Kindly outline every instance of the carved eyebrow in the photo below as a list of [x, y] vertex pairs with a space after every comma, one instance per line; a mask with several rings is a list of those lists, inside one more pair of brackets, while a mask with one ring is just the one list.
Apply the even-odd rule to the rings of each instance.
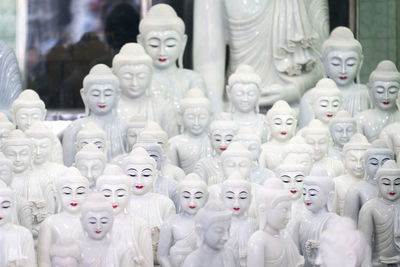
[[234, 194], [234, 192], [232, 191], [228, 191], [225, 193], [229, 193]]
[[294, 177], [296, 178], [301, 177], [305, 177], [303, 176], [305, 175], [299, 174]]
[[68, 189], [72, 190], [73, 189], [67, 186], [63, 186], [65, 187], [62, 187], [62, 189]]
[[239, 194], [245, 193], [246, 194], [248, 193], [245, 191], [241, 191]]
[[195, 192], [195, 195], [200, 194], [202, 194], [203, 196], [204, 193], [200, 191]]
[[151, 169], [150, 168], [147, 168], [143, 169], [143, 171], [151, 171]]
[[192, 194], [188, 191], [183, 191], [183, 193]]
[[86, 189], [86, 187], [82, 186], [80, 186], [76, 189]]

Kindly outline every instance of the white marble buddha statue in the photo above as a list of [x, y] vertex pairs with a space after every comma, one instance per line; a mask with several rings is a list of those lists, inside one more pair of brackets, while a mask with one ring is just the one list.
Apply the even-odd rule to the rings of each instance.
[[219, 201], [211, 200], [201, 209], [197, 213], [195, 217], [195, 230], [197, 235], [199, 247], [187, 256], [182, 266], [183, 267], [204, 267], [209, 266], [232, 267], [238, 267], [239, 263], [235, 259], [231, 250], [225, 246], [229, 238], [232, 214], [229, 210], [224, 207]]
[[364, 163], [363, 163], [365, 174], [364, 178], [359, 180], [350, 187], [347, 192], [344, 204], [344, 215], [353, 219], [356, 224], [358, 223], [359, 213], [362, 206], [369, 200], [376, 196], [378, 191], [376, 182], [374, 179], [377, 171], [386, 161], [394, 159], [394, 154], [387, 146], [383, 140], [377, 139], [370, 146], [365, 153], [364, 158]]
[[130, 213], [141, 217], [147, 221], [151, 229], [154, 258], [155, 260], [157, 251], [160, 230], [163, 224], [167, 219], [175, 214], [176, 210], [173, 202], [167, 197], [157, 193], [153, 193], [154, 187], [154, 183], [156, 176], [156, 163], [154, 159], [150, 157], [144, 148], [139, 147], [132, 150], [128, 157], [123, 160], [122, 167], [123, 170], [126, 175], [130, 176], [132, 193], [129, 210]]
[[359, 214], [358, 228], [364, 235], [367, 241], [367, 248], [363, 266], [397, 266], [400, 262], [399, 230], [400, 194], [400, 169], [394, 160], [388, 160], [383, 165], [376, 173], [375, 178], [378, 189], [378, 195], [365, 203], [362, 207]]
[[151, 95], [159, 97], [168, 100], [178, 112], [180, 107], [180, 101], [188, 90], [194, 88], [200, 88], [204, 93], [206, 87], [202, 78], [199, 74], [191, 70], [183, 68], [182, 60], [187, 41], [184, 22], [177, 15], [175, 11], [171, 6], [164, 4], [158, 4], [150, 8], [139, 24], [139, 34], [137, 38], [138, 42], [143, 46], [147, 53], [152, 58], [154, 71], [153, 72]]
[[288, 223], [291, 213], [292, 197], [290, 193], [283, 187], [283, 183], [277, 178], [270, 178], [266, 183], [264, 187], [259, 190], [256, 199], [256, 203], [259, 216], [259, 230], [252, 235], [248, 243], [248, 249], [247, 266], [262, 267], [277, 267], [302, 266], [304, 259], [300, 255], [296, 246], [292, 238], [283, 231]]
[[158, 261], [162, 267], [181, 267], [188, 254], [197, 248], [197, 241], [195, 229], [195, 216], [200, 209], [204, 206], [208, 199], [208, 192], [207, 185], [196, 173], [190, 173], [178, 184], [178, 193], [180, 200], [180, 207], [181, 213], [174, 215], [164, 222], [160, 232], [159, 244], [157, 256], [158, 257]]
[[12, 223], [13, 212], [16, 208], [16, 205], [13, 191], [0, 181], [0, 266], [17, 266], [36, 267], [36, 257], [34, 249], [34, 244], [31, 232], [24, 227]]
[[85, 109], [86, 117], [76, 120], [70, 124], [64, 132], [63, 139], [64, 163], [69, 167], [73, 162], [74, 156], [76, 153], [76, 149], [74, 145], [76, 141], [76, 136], [79, 131], [83, 127], [89, 122], [93, 122], [106, 133], [108, 146], [107, 147], [107, 155], [110, 160], [116, 156], [123, 153], [125, 148], [124, 141], [125, 123], [115, 113], [120, 96], [120, 85], [117, 77], [112, 72], [110, 68], [103, 64], [97, 64], [91, 68], [90, 73], [83, 79], [83, 87], [80, 92], [83, 101], [85, 105]]
[[212, 152], [210, 156], [205, 158], [200, 159], [195, 166], [194, 171], [196, 173], [209, 185], [213, 184], [219, 177], [223, 176], [221, 162], [221, 155], [227, 148], [232, 141], [234, 137], [237, 133], [239, 129], [237, 123], [225, 117], [221, 114], [221, 118], [217, 118], [213, 120], [210, 124], [208, 131], [210, 141], [212, 148]]
[[371, 142], [378, 138], [380, 133], [384, 127], [393, 122], [395, 115], [398, 110], [396, 103], [400, 86], [400, 74], [393, 62], [386, 60], [380, 62], [374, 71], [370, 75], [369, 80], [367, 85], [372, 104], [372, 108], [357, 114], [356, 119], [357, 119], [360, 132], [366, 136], [369, 142]]
[[153, 266], [153, 254], [150, 229], [146, 221], [138, 216], [134, 213], [130, 213], [129, 209], [129, 205], [131, 198], [131, 182], [128, 176], [126, 176], [121, 168], [115, 165], [107, 165], [102, 175], [96, 180], [96, 187], [97, 191], [103, 194], [110, 206], [112, 206], [114, 215], [114, 220], [113, 229], [111, 235], [113, 240], [117, 241], [119, 246], [124, 247], [129, 246], [134, 259], [134, 266], [138, 266], [149, 267]]
[[133, 266], [133, 258], [130, 248], [123, 248], [118, 244], [119, 240], [113, 240], [111, 235], [113, 228], [114, 217], [112, 208], [101, 193], [92, 193], [88, 198], [86, 202], [82, 205], [80, 221], [85, 235], [78, 243], [81, 250], [82, 261], [80, 265], [82, 267], [104, 267]]
[[297, 116], [296, 111], [289, 106], [287, 102], [281, 100], [276, 102], [268, 112], [267, 112], [265, 120], [265, 124], [268, 130], [267, 142], [262, 144], [261, 148], [262, 150], [259, 161], [260, 166], [274, 170], [282, 159], [282, 147], [285, 146], [296, 133], [297, 123]]
[[357, 133], [351, 138], [349, 142], [344, 145], [343, 150], [343, 164], [345, 168], [345, 174], [333, 178], [335, 183], [336, 197], [336, 213], [339, 215], [344, 215], [344, 208], [346, 195], [350, 187], [355, 183], [359, 181], [365, 177], [364, 164], [364, 157], [367, 150], [370, 146], [370, 144], [365, 137], [361, 134]]
[[12, 123], [9, 120], [6, 114], [2, 112], [0, 112], [0, 142], [8, 136], [10, 132], [16, 128], [16, 126]]
[[50, 251], [52, 246], [58, 239], [67, 237], [75, 240], [83, 238], [83, 230], [80, 221], [80, 214], [83, 203], [86, 201], [89, 193], [89, 182], [75, 167], [68, 167], [60, 177], [58, 177], [56, 188], [57, 192], [57, 198], [59, 206], [59, 213], [50, 216], [44, 220], [40, 227], [37, 246], [37, 253], [39, 266], [48, 267], [52, 267], [51, 262]]
[[312, 146], [308, 144], [304, 138], [300, 136], [294, 136], [287, 145], [283, 148], [283, 152], [282, 156], [285, 161], [288, 161], [294, 164], [299, 164], [305, 167], [305, 175], [308, 175], [312, 167], [314, 162], [313, 155], [314, 154]]
[[96, 179], [102, 175], [106, 165], [106, 158], [105, 154], [101, 151], [93, 144], [86, 144], [75, 156], [75, 161], [74, 166], [79, 170], [82, 175], [88, 179], [90, 189], [95, 189]]
[[257, 221], [253, 218], [248, 216], [248, 212], [252, 199], [252, 188], [251, 183], [243, 179], [241, 175], [237, 173], [232, 173], [227, 180], [224, 181], [221, 186], [221, 201], [225, 207], [232, 212], [232, 218], [230, 232], [230, 237], [225, 246], [233, 251], [235, 259], [239, 264], [239, 266], [247, 266], [247, 244], [251, 236], [258, 228]]
[[239, 124], [240, 128], [249, 128], [253, 131], [258, 134], [262, 142], [266, 142], [267, 130], [264, 125], [265, 115], [259, 113], [259, 101], [261, 93], [260, 82], [261, 84], [261, 78], [251, 66], [245, 65], [239, 65], [233, 74], [229, 75], [228, 84], [226, 87], [227, 94], [230, 101], [231, 109], [232, 119]]
[[132, 150], [133, 146], [137, 141], [137, 139], [139, 135], [145, 128], [147, 124], [147, 120], [145, 116], [141, 115], [133, 115], [130, 119], [126, 126], [125, 138], [126, 140], [126, 152], [129, 152], [128, 153]]
[[328, 157], [330, 157], [338, 160], [342, 160], [342, 153], [343, 147], [351, 138], [357, 131], [357, 123], [356, 119], [351, 116], [347, 111], [340, 110], [336, 115], [331, 121], [329, 125], [330, 134], [332, 138], [333, 144], [329, 149], [328, 153]]
[[52, 267], [79, 267], [81, 260], [81, 251], [77, 243], [74, 239], [68, 238], [62, 238], [57, 240], [52, 246], [50, 250], [50, 258]]
[[199, 159], [209, 156], [211, 153], [211, 145], [207, 133], [207, 128], [211, 119], [211, 103], [204, 95], [201, 90], [195, 88], [188, 91], [180, 102], [180, 114], [182, 121], [183, 129], [183, 133], [179, 135], [170, 138], [168, 142], [169, 144], [167, 155], [171, 163], [183, 169], [186, 174], [193, 172], [195, 165]]
[[75, 148], [77, 152], [81, 150], [84, 146], [90, 143], [95, 145], [102, 152], [107, 155], [107, 151], [109, 146], [109, 143], [107, 139], [106, 132], [100, 128], [93, 122], [89, 122], [79, 130], [76, 136], [75, 144]]
[[[46, 116], [47, 111], [45, 107], [45, 104], [40, 98], [36, 91], [29, 89], [25, 89], [27, 90], [22, 91], [18, 98], [13, 102], [10, 113], [13, 121], [17, 128], [25, 132], [35, 121], [44, 121]], [[52, 136], [53, 148], [51, 156], [51, 161], [59, 163], [63, 163], [63, 152], [60, 140], [53, 134]]]

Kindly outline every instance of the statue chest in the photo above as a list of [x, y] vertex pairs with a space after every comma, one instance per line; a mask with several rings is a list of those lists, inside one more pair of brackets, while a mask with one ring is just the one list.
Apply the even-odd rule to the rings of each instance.
[[245, 20], [250, 19], [262, 11], [266, 6], [268, 2], [268, 0], [224, 0], [225, 11], [229, 19], [238, 20]]

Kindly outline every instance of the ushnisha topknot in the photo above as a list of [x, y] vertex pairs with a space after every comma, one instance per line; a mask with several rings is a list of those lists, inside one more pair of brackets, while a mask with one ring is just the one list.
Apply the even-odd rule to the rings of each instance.
[[2, 150], [9, 145], [27, 145], [32, 149], [33, 149], [33, 145], [31, 140], [25, 135], [25, 133], [18, 129], [11, 131], [8, 137], [2, 141], [1, 148], [2, 146]]
[[328, 39], [324, 41], [321, 51], [322, 51], [322, 57], [326, 57], [328, 53], [332, 51], [332, 50], [341, 49], [345, 49], [347, 50], [352, 49], [361, 55], [362, 53], [362, 47], [359, 41], [354, 38], [354, 34], [353, 33], [350, 29], [346, 27], [341, 26], [332, 30], [332, 31]]
[[17, 127], [8, 119], [7, 115], [6, 115], [2, 112], [0, 112], [0, 128], [9, 128], [11, 130], [15, 129]]
[[25, 89], [27, 90], [23, 90], [16, 100], [13, 103], [11, 109], [12, 113], [14, 113], [21, 107], [27, 107], [25, 106], [31, 107], [35, 107], [40, 108], [40, 109], [45, 111], [45, 104], [40, 98], [37, 92], [31, 89]]
[[88, 88], [92, 85], [102, 83], [100, 84], [108, 83], [114, 85], [116, 91], [120, 91], [118, 78], [114, 75], [110, 68], [104, 64], [97, 64], [91, 68], [88, 75], [84, 78], [83, 83], [83, 87], [85, 92], [87, 92]]
[[147, 124], [147, 118], [144, 116], [140, 114], [136, 114], [132, 116], [126, 126], [126, 129], [135, 128], [145, 128]]
[[289, 142], [289, 143], [284, 146], [283, 149], [283, 159], [285, 159], [288, 154], [293, 153], [306, 153], [310, 155], [311, 158], [313, 155], [313, 149], [311, 145], [307, 144], [303, 136], [294, 136]]
[[195, 226], [196, 228], [200, 228], [204, 230], [208, 229], [214, 222], [227, 220], [231, 220], [232, 216], [232, 212], [225, 208], [221, 202], [216, 200], [211, 200], [207, 202], [207, 204], [202, 208], [201, 208], [195, 216]]
[[89, 195], [87, 199], [82, 205], [81, 214], [81, 218], [84, 216], [89, 212], [101, 212], [103, 211], [109, 213], [112, 217], [113, 213], [113, 209], [112, 207], [103, 195], [103, 194], [96, 192], [94, 192]]
[[226, 150], [221, 153], [221, 161], [223, 162], [225, 158], [232, 156], [234, 156], [247, 157], [251, 162], [252, 158], [252, 155], [241, 143], [237, 142], [233, 142], [231, 143], [230, 143]]
[[[104, 145], [106, 146], [107, 141], [107, 137], [105, 131], [99, 127], [98, 126], [97, 124], [91, 121], [88, 121], [85, 126], [80, 129], [76, 136], [76, 141], [91, 138], [97, 137], [103, 139], [104, 141]], [[78, 145], [79, 144], [75, 145], [78, 146]]]
[[45, 125], [43, 121], [36, 121], [32, 123], [32, 124], [25, 132], [26, 136], [32, 138], [39, 138], [46, 137], [52, 139], [54, 136], [51, 130]]
[[178, 17], [174, 9], [170, 6], [166, 4], [159, 4], [152, 6], [144, 17], [140, 22], [139, 27], [139, 31], [141, 35], [145, 35], [153, 30], [159, 31], [172, 30], [178, 31], [177, 32], [182, 35], [185, 33], [185, 25], [182, 19]]
[[67, 184], [72, 184], [76, 183], [79, 184], [83, 184], [88, 190], [89, 186], [89, 182], [87, 178], [81, 175], [80, 171], [77, 168], [73, 167], [68, 167], [60, 176], [57, 180], [56, 184], [57, 186], [57, 192], [61, 192], [62, 187], [66, 185]]
[[305, 137], [310, 134], [321, 134], [326, 135], [329, 137], [330, 137], [330, 133], [328, 129], [325, 127], [321, 121], [317, 119], [313, 119], [307, 126], [302, 129], [301, 135], [304, 137]]
[[203, 91], [197, 88], [192, 88], [185, 93], [185, 97], [180, 101], [181, 108], [180, 106], [180, 113], [183, 114], [184, 110], [188, 108], [195, 107], [202, 107], [208, 110], [209, 112], [211, 109], [211, 103], [208, 98], [204, 95]]
[[391, 61], [387, 60], [384, 60], [379, 63], [374, 71], [371, 72], [367, 86], [370, 88], [372, 88], [374, 82], [377, 81], [395, 81], [399, 83], [400, 83], [400, 74], [397, 69], [396, 65]]
[[151, 71], [152, 71], [152, 58], [149, 56], [141, 45], [136, 43], [127, 43], [121, 48], [118, 54], [114, 56], [112, 64], [112, 69], [114, 73], [118, 73], [119, 70], [122, 66], [127, 65], [136, 65], [143, 64], [149, 66]]
[[388, 160], [380, 167], [376, 173], [376, 179], [378, 179], [384, 176], [399, 176], [400, 178], [400, 168], [399, 168], [394, 160]]
[[311, 105], [316, 101], [317, 101], [319, 97], [326, 96], [336, 96], [340, 98], [341, 101], [342, 99], [342, 93], [338, 88], [336, 84], [332, 79], [327, 78], [323, 78], [317, 82], [316, 86], [309, 91], [310, 93], [309, 104]]
[[381, 139], [377, 139], [372, 142], [370, 147], [367, 150], [364, 157], [367, 161], [369, 157], [373, 155], [383, 155], [381, 154], [388, 155], [392, 160], [394, 157], [394, 152], [390, 149], [389, 148], [384, 140]]
[[128, 156], [123, 159], [122, 164], [124, 170], [128, 164], [148, 164], [152, 165], [153, 169], [156, 169], [156, 161], [152, 158], [149, 155], [146, 150], [142, 147], [135, 147], [129, 154]]
[[239, 83], [246, 83], [244, 84], [252, 83], [256, 84], [258, 89], [260, 90], [261, 80], [260, 76], [257, 74], [253, 67], [248, 65], [242, 64], [237, 67], [236, 71], [232, 74], [230, 76], [228, 80], [228, 85], [227, 90], [229, 93], [231, 89], [234, 84]]
[[280, 201], [292, 201], [292, 196], [287, 189], [284, 188], [284, 184], [283, 183], [280, 179], [276, 178], [271, 178], [267, 179], [262, 187], [257, 190], [259, 190], [256, 195], [256, 205], [259, 206], [260, 204], [264, 204], [265, 208], [270, 209], [277, 205]]
[[330, 192], [334, 192], [335, 188], [335, 185], [331, 177], [330, 178], [326, 170], [326, 169], [318, 167], [313, 167], [311, 170], [309, 175], [304, 178], [303, 183], [305, 185], [316, 185], [318, 186], [324, 191], [323, 194], [329, 194]]
[[82, 149], [77, 152], [75, 156], [75, 163], [79, 161], [80, 159], [91, 158], [91, 159], [96, 158], [100, 160], [101, 160], [105, 165], [107, 161], [105, 153], [99, 150], [95, 145], [90, 143], [83, 146]]
[[227, 187], [242, 187], [246, 188], [249, 193], [251, 192], [251, 183], [246, 180], [243, 176], [243, 175], [238, 172], [233, 172], [235, 173], [230, 174], [228, 178], [222, 183], [221, 188], [221, 192], [223, 192], [225, 191]]
[[352, 115], [348, 112], [344, 110], [340, 110], [336, 113], [335, 117], [332, 118], [330, 122], [330, 126], [334, 125], [335, 123], [348, 122], [354, 122], [355, 124], [357, 123], [355, 118], [351, 116]]
[[283, 100], [278, 100], [280, 101], [275, 102], [272, 107], [268, 111], [266, 114], [265, 120], [266, 122], [270, 122], [276, 115], [290, 115], [294, 117], [296, 121], [294, 122], [297, 123], [297, 116], [296, 111], [292, 108], [290, 106], [287, 102]]
[[371, 145], [365, 136], [359, 133], [355, 133], [357, 134], [354, 134], [348, 143], [344, 144], [343, 148], [343, 152], [344, 154], [348, 152], [350, 150], [367, 150]]
[[127, 186], [129, 189], [131, 186], [131, 181], [127, 175], [123, 172], [122, 168], [117, 165], [111, 164], [107, 164], [102, 175], [98, 178], [96, 182], [96, 187], [98, 191], [100, 189], [102, 185], [109, 184], [123, 184]]
[[202, 180], [198, 174], [194, 173], [189, 173], [189, 174], [185, 176], [185, 178], [181, 181], [179, 183], [177, 187], [177, 188], [179, 192], [188, 187], [192, 188], [194, 187], [202, 189], [208, 196], [208, 187], [206, 183]]

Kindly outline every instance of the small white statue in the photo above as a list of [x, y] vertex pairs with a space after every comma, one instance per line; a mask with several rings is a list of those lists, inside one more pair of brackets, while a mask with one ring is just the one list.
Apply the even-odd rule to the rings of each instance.
[[105, 131], [100, 128], [93, 122], [89, 122], [79, 130], [76, 136], [75, 144], [75, 148], [77, 152], [81, 150], [85, 145], [89, 144], [93, 144], [101, 151], [107, 156], [107, 152], [109, 145]]
[[[171, 6], [164, 4], [160, 4], [152, 6], [139, 24], [139, 34], [137, 38], [138, 42], [142, 44], [148, 55], [152, 58], [154, 70], [151, 95], [167, 99], [175, 108], [179, 112], [180, 105], [180, 101], [188, 90], [194, 88], [200, 88], [204, 93], [206, 87], [202, 78], [199, 74], [191, 70], [183, 68], [182, 60], [187, 41], [184, 22], [177, 15], [175, 11]], [[176, 64], [178, 60], [178, 67]]]
[[86, 144], [75, 156], [75, 161], [74, 166], [79, 170], [82, 175], [88, 179], [89, 183], [90, 189], [94, 189], [96, 182], [97, 178], [102, 175], [106, 165], [106, 158], [105, 154], [101, 151], [93, 144]]
[[180, 102], [180, 113], [184, 130], [182, 134], [173, 137], [169, 139], [168, 157], [171, 163], [183, 169], [186, 174], [193, 172], [195, 164], [200, 159], [211, 155], [211, 145], [207, 133], [207, 128], [210, 122], [211, 110], [211, 104], [210, 102], [199, 89], [194, 88], [189, 90]]
[[248, 247], [247, 266], [252, 267], [279, 267], [302, 266], [304, 259], [300, 255], [296, 246], [292, 238], [283, 231], [288, 223], [291, 213], [292, 197], [290, 193], [283, 187], [283, 183], [279, 180], [275, 178], [270, 178], [266, 183], [265, 187], [259, 190], [256, 199], [256, 203], [259, 216], [259, 230], [252, 235], [248, 243]]
[[57, 181], [57, 193], [59, 205], [59, 213], [49, 216], [41, 225], [39, 233], [37, 246], [38, 262], [41, 267], [50, 267], [51, 265], [50, 251], [52, 246], [58, 239], [67, 237], [75, 240], [83, 238], [83, 230], [80, 223], [80, 212], [83, 204], [86, 200], [89, 192], [89, 182], [75, 167], [69, 167], [59, 178]]
[[343, 147], [351, 138], [357, 131], [357, 121], [346, 111], [340, 110], [336, 115], [331, 121], [329, 125], [330, 134], [333, 141], [333, 145], [329, 149], [328, 153], [328, 157], [339, 160], [342, 160], [342, 153]]
[[232, 213], [228, 210], [219, 202], [212, 200], [207, 203], [203, 208], [198, 211], [195, 217], [195, 230], [197, 235], [199, 247], [194, 251], [188, 255], [183, 264], [182, 267], [205, 267], [209, 266], [230, 267], [237, 267], [240, 265], [235, 260], [233, 253], [230, 249], [225, 247], [225, 245], [229, 238]]
[[9, 188], [0, 180], [0, 266], [13, 266], [36, 267], [36, 257], [34, 249], [34, 244], [32, 234], [24, 227], [11, 223], [13, 211], [17, 208], [16, 207], [13, 191]]
[[75, 146], [76, 136], [79, 131], [83, 127], [89, 122], [93, 122], [106, 133], [107, 139], [107, 151], [108, 159], [110, 160], [120, 154], [124, 154], [124, 140], [125, 124], [115, 113], [120, 96], [120, 91], [118, 78], [113, 74], [110, 68], [103, 64], [98, 64], [93, 67], [83, 81], [83, 87], [80, 92], [83, 101], [85, 105], [85, 109], [86, 117], [73, 121], [64, 132], [63, 139], [64, 163], [68, 166], [72, 165], [76, 151]]
[[11, 131], [15, 129], [17, 127], [12, 123], [11, 123], [5, 113], [1, 112], [0, 113], [0, 144], [1, 146], [1, 141], [7, 137]]
[[305, 175], [308, 175], [312, 167], [314, 162], [313, 157], [313, 147], [305, 142], [307, 141], [303, 137], [299, 136], [294, 136], [290, 141], [283, 149], [283, 154], [282, 156], [285, 161], [288, 161], [294, 164], [299, 164], [305, 167]]
[[113, 210], [111, 206], [106, 200], [102, 194], [98, 193], [92, 193], [82, 207], [80, 221], [85, 234], [84, 238], [78, 242], [81, 251], [82, 261], [79, 267], [125, 267], [133, 265], [133, 258], [131, 254], [131, 249], [128, 247], [123, 248], [118, 244], [119, 240], [112, 240], [111, 235], [114, 221]]
[[297, 118], [296, 111], [289, 106], [287, 102], [280, 100], [274, 104], [270, 110], [266, 114], [265, 122], [268, 132], [267, 142], [261, 145], [262, 150], [259, 161], [260, 166], [274, 170], [282, 160], [282, 147], [285, 146], [296, 133], [297, 123]]
[[96, 184], [97, 191], [102, 193], [113, 209], [114, 217], [114, 221], [112, 233], [112, 239], [124, 248], [128, 245], [132, 250], [131, 252], [134, 258], [134, 266], [138, 266], [149, 267], [153, 266], [153, 254], [150, 229], [146, 221], [143, 219], [129, 212], [129, 205], [131, 198], [131, 182], [128, 176], [124, 174], [121, 168], [115, 165], [108, 165], [105, 169], [103, 175], [98, 178]]
[[380, 62], [374, 71], [370, 75], [368, 85], [369, 93], [372, 103], [372, 108], [357, 114], [356, 118], [361, 132], [366, 136], [369, 142], [371, 142], [378, 138], [380, 133], [385, 126], [393, 122], [396, 116], [394, 116], [398, 110], [396, 103], [400, 86], [400, 74], [393, 62], [386, 60]]
[[130, 119], [126, 126], [126, 134], [125, 138], [126, 144], [126, 152], [128, 153], [132, 150], [133, 146], [137, 141], [137, 139], [139, 135], [145, 128], [147, 124], [147, 118], [141, 115], [135, 115], [130, 118]]
[[316, 260], [316, 266], [336, 267], [338, 266], [355, 267], [360, 267], [365, 257], [366, 241], [362, 233], [358, 231], [354, 222], [350, 218], [344, 217], [336, 217], [329, 222], [325, 231], [321, 233], [319, 253]]
[[81, 260], [81, 251], [76, 241], [70, 238], [61, 238], [56, 241], [52, 246], [50, 250], [50, 258], [52, 267], [79, 267]]
[[391, 160], [385, 162], [381, 168], [376, 173], [375, 178], [378, 189], [378, 196], [366, 202], [362, 207], [359, 214], [358, 228], [364, 235], [368, 244], [363, 266], [395, 266], [400, 264], [400, 239], [399, 241], [400, 230], [399, 226], [400, 222], [399, 216], [400, 212], [400, 168], [398, 168], [395, 161]]
[[237, 172], [245, 179], [250, 182], [252, 167], [253, 157], [250, 151], [247, 150], [241, 143], [237, 142], [232, 142], [228, 147], [221, 155], [221, 159], [223, 176], [221, 177], [217, 177], [218, 179], [214, 184], [219, 184], [226, 180], [232, 173]]
[[185, 179], [178, 184], [178, 193], [180, 200], [181, 213], [180, 213], [169, 218], [163, 225], [160, 232], [160, 238], [157, 256], [159, 262], [162, 267], [181, 267], [188, 254], [197, 248], [197, 242], [195, 228], [195, 216], [200, 209], [204, 206], [208, 198], [208, 193], [207, 184], [196, 174], [192, 173], [183, 178]]
[[232, 173], [229, 178], [222, 183], [221, 188], [221, 200], [224, 206], [232, 212], [232, 218], [230, 232], [230, 237], [225, 246], [233, 251], [235, 259], [239, 264], [239, 266], [247, 266], [247, 244], [251, 236], [258, 228], [257, 222], [254, 218], [248, 217], [248, 211], [252, 200], [251, 183], [243, 179], [241, 175], [237, 173]]
[[266, 141], [267, 133], [264, 123], [265, 115], [259, 113], [259, 101], [261, 93], [261, 79], [260, 77], [251, 66], [245, 65], [239, 65], [233, 74], [230, 75], [226, 89], [231, 105], [231, 109], [232, 119], [239, 124], [240, 128], [248, 128], [259, 135], [260, 139], [264, 142]]
[[359, 212], [362, 206], [369, 200], [373, 198], [377, 195], [377, 187], [376, 183], [374, 179], [377, 171], [384, 163], [389, 160], [394, 159], [394, 154], [386, 145], [383, 140], [377, 139], [371, 145], [365, 153], [364, 158], [364, 167], [365, 175], [364, 179], [360, 180], [352, 185], [348, 190], [345, 200], [344, 205], [344, 215], [353, 219], [356, 224], [358, 223]]
[[339, 216], [344, 214], [344, 207], [346, 195], [350, 187], [355, 183], [359, 181], [365, 177], [364, 164], [364, 159], [365, 153], [370, 146], [366, 138], [361, 134], [357, 133], [351, 138], [349, 142], [344, 145], [343, 150], [343, 164], [346, 170], [346, 173], [340, 176], [333, 178], [335, 183], [336, 197], [336, 212]]
[[[400, 122], [396, 122], [390, 124], [383, 129], [380, 134], [379, 139], [384, 140], [389, 148], [394, 152], [395, 156], [396, 159], [400, 159], [400, 135], [398, 130], [400, 126]], [[400, 164], [400, 160], [397, 160], [397, 163]]]

